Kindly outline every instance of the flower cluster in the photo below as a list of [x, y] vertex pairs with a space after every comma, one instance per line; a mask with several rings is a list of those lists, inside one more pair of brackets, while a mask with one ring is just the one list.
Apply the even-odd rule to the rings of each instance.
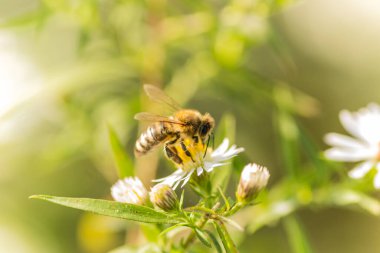
[[[167, 211], [175, 209], [178, 205], [178, 199], [174, 190], [178, 185], [185, 186], [193, 175], [198, 177], [205, 173], [213, 172], [214, 168], [222, 166], [229, 160], [245, 150], [243, 148], [239, 148], [235, 145], [229, 146], [229, 139], [224, 139], [220, 146], [214, 150], [209, 149], [206, 154], [196, 154], [197, 160], [191, 164], [177, 168], [175, 172], [168, 176], [163, 178], [154, 180], [154, 182], [159, 182], [151, 190], [149, 194], [151, 203], [158, 208]], [[267, 168], [254, 164], [248, 164], [243, 170], [236, 194], [238, 201], [245, 202], [251, 201], [267, 184], [269, 177], [269, 173]], [[148, 200], [148, 192], [139, 179], [135, 177], [129, 177], [120, 180], [113, 185], [111, 189], [112, 196], [116, 201], [140, 205], [143, 205]]]

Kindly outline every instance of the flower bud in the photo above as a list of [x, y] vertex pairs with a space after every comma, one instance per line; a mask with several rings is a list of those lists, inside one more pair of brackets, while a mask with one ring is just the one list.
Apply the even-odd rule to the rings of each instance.
[[178, 206], [178, 199], [176, 194], [172, 188], [169, 185], [165, 184], [156, 184], [151, 190], [150, 195], [150, 199], [153, 204], [157, 207], [165, 211], [175, 210]]
[[145, 204], [148, 197], [148, 192], [138, 177], [127, 177], [125, 178], [117, 181], [111, 188], [111, 194], [114, 200], [118, 201], [119, 202], [127, 203], [139, 205], [143, 205]]
[[248, 202], [252, 200], [267, 184], [270, 176], [268, 169], [266, 167], [255, 164], [247, 164], [244, 168], [241, 174], [240, 180], [236, 194], [236, 196], [239, 202], [243, 202], [244, 201]]

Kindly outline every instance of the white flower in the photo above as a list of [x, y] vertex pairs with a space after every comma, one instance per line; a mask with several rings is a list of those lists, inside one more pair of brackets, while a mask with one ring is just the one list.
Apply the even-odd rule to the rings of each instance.
[[174, 189], [182, 182], [181, 188], [189, 181], [195, 171], [198, 177], [204, 172], [210, 173], [215, 168], [224, 165], [226, 161], [232, 158], [244, 150], [244, 148], [237, 148], [235, 144], [229, 147], [229, 139], [224, 139], [221, 145], [216, 149], [212, 152], [208, 151], [205, 158], [202, 152], [195, 156], [196, 159], [195, 162], [189, 162], [184, 165], [180, 167], [173, 173], [167, 177], [155, 180], [154, 181], [169, 185]]
[[352, 113], [346, 110], [340, 111], [340, 119], [341, 123], [348, 133], [350, 133], [354, 138], [336, 133], [330, 133], [325, 136], [325, 142], [333, 147], [325, 151], [325, 156], [331, 160], [353, 162], [362, 162], [349, 172], [349, 176], [353, 178], [361, 178], [369, 172], [373, 168], [377, 168], [377, 173], [374, 179], [374, 187], [380, 189], [380, 105], [371, 102], [366, 108], [362, 108], [357, 112]]
[[111, 188], [111, 194], [114, 200], [121, 202], [139, 205], [143, 205], [146, 201], [148, 197], [148, 192], [144, 186], [139, 178], [135, 177], [126, 177], [126, 178], [118, 180]]
[[241, 201], [245, 200], [249, 201], [261, 191], [267, 184], [270, 176], [269, 172], [267, 168], [253, 163], [254, 164], [249, 164], [245, 166], [241, 174], [240, 180], [236, 194], [238, 200]]
[[168, 185], [164, 184], [158, 184], [151, 188], [151, 192], [149, 193], [150, 197], [150, 201], [156, 206], [161, 209], [167, 211], [174, 210], [178, 205], [178, 198], [176, 194], [172, 188]]

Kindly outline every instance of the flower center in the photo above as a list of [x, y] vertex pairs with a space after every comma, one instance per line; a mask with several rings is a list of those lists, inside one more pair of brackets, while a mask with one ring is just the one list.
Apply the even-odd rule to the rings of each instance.
[[184, 171], [191, 171], [191, 170], [203, 165], [203, 159], [205, 148], [206, 148], [204, 144], [200, 141], [197, 142], [190, 138], [187, 138], [183, 140], [182, 144], [180, 143], [176, 144], [176, 148], [178, 152], [178, 156], [182, 159], [182, 165], [179, 167]]

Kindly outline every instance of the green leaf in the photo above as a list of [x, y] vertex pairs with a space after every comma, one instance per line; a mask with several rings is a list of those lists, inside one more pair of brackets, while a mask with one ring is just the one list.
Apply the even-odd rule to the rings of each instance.
[[221, 247], [219, 242], [215, 236], [211, 231], [205, 230], [203, 231], [206, 232], [212, 241], [213, 245], [214, 245], [217, 252], [219, 253], [223, 253], [222, 247]]
[[[235, 141], [236, 125], [236, 121], [235, 117], [231, 114], [227, 113], [222, 118], [217, 129], [215, 134], [215, 138], [218, 143], [223, 141], [223, 139], [228, 138], [230, 142], [232, 145]], [[225, 191], [232, 173], [232, 162], [230, 162], [223, 166], [223, 168], [213, 175], [213, 180], [212, 178], [213, 185], [216, 185], [220, 186], [223, 191]]]
[[273, 91], [277, 109], [274, 115], [274, 121], [276, 124], [276, 129], [279, 136], [282, 158], [284, 166], [287, 170], [290, 177], [296, 177], [299, 171], [298, 170], [300, 161], [298, 139], [299, 141], [299, 130], [296, 124], [292, 108], [293, 110], [294, 99], [289, 87], [282, 85], [277, 85]]
[[80, 198], [57, 197], [53, 196], [43, 195], [34, 195], [29, 198], [34, 199], [39, 199], [51, 202], [57, 204], [73, 208], [92, 212], [97, 214], [130, 220], [135, 221], [147, 223], [161, 223], [174, 224], [179, 222], [179, 220], [172, 216], [161, 212], [155, 211], [154, 209], [143, 206], [134, 205], [134, 204], [123, 203], [112, 201], [98, 199]]
[[220, 222], [215, 222], [213, 223], [215, 227], [222, 242], [226, 252], [233, 253], [238, 253], [238, 251], [224, 224], [223, 223], [219, 221]]
[[177, 224], [176, 224], [172, 226], [167, 228], [160, 233], [159, 236], [162, 236], [169, 232], [178, 227], [185, 226], [189, 227], [191, 226], [187, 223], [179, 223]]
[[203, 231], [198, 228], [195, 227], [194, 229], [195, 233], [198, 238], [205, 246], [210, 247], [211, 247], [211, 243], [209, 242], [207, 234]]
[[217, 142], [222, 142], [224, 138], [228, 138], [230, 141], [230, 143], [234, 143], [235, 141], [236, 125], [236, 121], [235, 116], [229, 113], [225, 113], [221, 119], [215, 134], [215, 138]]
[[183, 207], [184, 197], [184, 190], [182, 190], [182, 191], [179, 202], [179, 207], [181, 211]]
[[109, 134], [109, 138], [114, 158], [115, 162], [118, 172], [120, 178], [128, 177], [130, 176], [134, 176], [134, 169], [133, 164], [131, 160], [125, 151], [123, 146], [122, 146], [121, 142], [115, 132], [111, 126], [108, 127]]
[[310, 246], [307, 238], [300, 223], [294, 215], [290, 215], [284, 219], [284, 227], [289, 240], [288, 240], [292, 249], [292, 252], [297, 253], [311, 253], [313, 252]]
[[225, 203], [226, 210], [230, 210], [230, 204], [227, 198], [220, 187], [218, 187], [218, 190], [222, 198]]

